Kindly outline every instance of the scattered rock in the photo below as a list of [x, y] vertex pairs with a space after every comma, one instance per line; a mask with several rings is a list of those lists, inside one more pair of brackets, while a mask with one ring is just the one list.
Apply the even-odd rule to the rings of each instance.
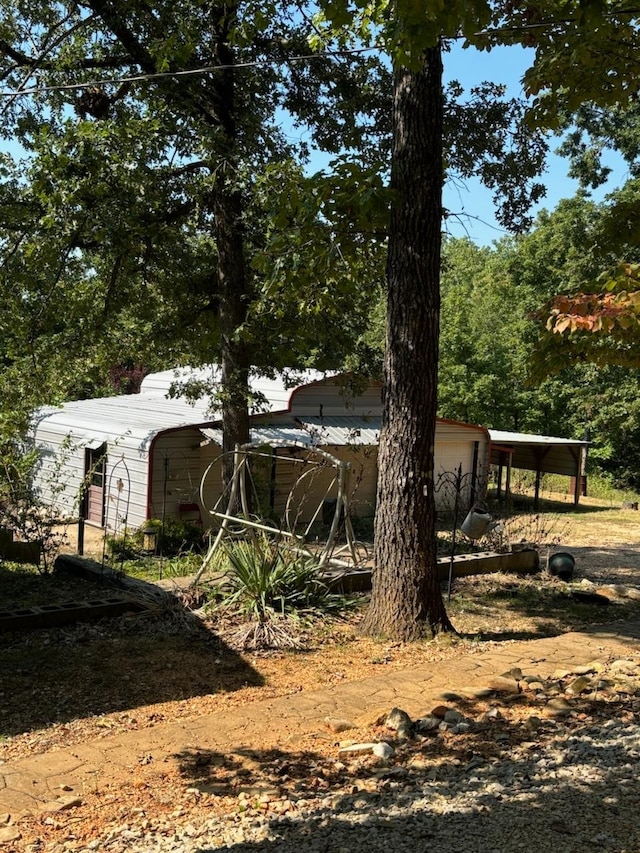
[[395, 751], [391, 745], [385, 742], [379, 742], [374, 745], [373, 750], [373, 754], [380, 758], [384, 759], [388, 759], [394, 755]]
[[385, 723], [386, 727], [393, 730], [397, 730], [402, 727], [412, 726], [412, 720], [406, 712], [398, 708], [393, 708], [387, 715]]
[[497, 707], [489, 708], [485, 713], [483, 717], [485, 720], [490, 721], [500, 720], [504, 719], [503, 715]]
[[521, 667], [515, 667], [503, 673], [501, 677], [510, 680], [514, 680], [518, 681], [523, 680], [523, 673]]
[[585, 675], [595, 673], [603, 672], [605, 668], [604, 664], [601, 661], [595, 660], [586, 664], [574, 667], [572, 673], [576, 675]]
[[544, 707], [542, 712], [544, 716], [554, 718], [560, 718], [568, 716], [572, 710], [572, 706], [564, 699], [560, 697], [549, 699], [549, 701]]
[[520, 688], [518, 680], [509, 677], [499, 676], [492, 679], [489, 684], [493, 691], [506, 694], [517, 694], [520, 692]]
[[425, 733], [437, 730], [441, 720], [437, 717], [431, 715], [426, 717], [420, 718], [415, 722], [415, 731], [418, 733]]
[[15, 827], [8, 826], [4, 827], [0, 827], [0, 844], [10, 844], [19, 841], [22, 837], [21, 832]]
[[367, 755], [368, 754], [373, 754], [376, 743], [355, 743], [347, 746], [340, 747], [338, 753], [338, 757], [343, 758], [350, 758]]
[[346, 731], [355, 727], [351, 721], [336, 718], [326, 717], [324, 720], [325, 724], [330, 732], [337, 734]]
[[444, 716], [444, 721], [451, 724], [456, 724], [460, 723], [463, 719], [463, 715], [459, 711], [452, 709], [447, 710]]
[[572, 695], [578, 695], [591, 689], [593, 685], [592, 680], [584, 676], [579, 676], [566, 687], [566, 692]]
[[638, 672], [638, 665], [635, 661], [623, 659], [617, 659], [610, 664], [609, 668], [612, 673], [621, 673], [629, 675]]
[[434, 707], [431, 711], [429, 716], [434, 717], [440, 720], [444, 719], [445, 715], [450, 709], [449, 706], [439, 705]]
[[396, 731], [396, 738], [399, 740], [404, 741], [412, 739], [414, 735], [414, 729], [413, 724], [408, 725], [402, 724]]
[[67, 796], [69, 797], [64, 797], [45, 803], [41, 808], [42, 811], [51, 812], [55, 813], [72, 809], [82, 805], [82, 798], [75, 796]]

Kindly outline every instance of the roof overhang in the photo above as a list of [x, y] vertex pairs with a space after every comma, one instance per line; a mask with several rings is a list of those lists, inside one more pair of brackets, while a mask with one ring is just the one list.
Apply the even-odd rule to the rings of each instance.
[[[292, 442], [302, 447], [333, 446], [374, 446], [378, 444], [382, 418], [376, 417], [363, 418], [354, 416], [316, 417], [306, 416], [279, 423], [253, 423], [251, 427], [251, 443], [257, 446], [268, 445], [276, 447], [280, 445], [288, 445]], [[222, 445], [222, 429], [218, 427], [200, 429], [204, 436], [218, 444]]]
[[580, 465], [583, 449], [589, 446], [589, 442], [578, 440], [494, 430], [489, 430], [491, 442], [490, 451], [490, 462], [495, 465], [504, 464], [506, 454], [511, 457], [511, 467], [545, 473], [552, 473], [575, 477], [580, 470]]

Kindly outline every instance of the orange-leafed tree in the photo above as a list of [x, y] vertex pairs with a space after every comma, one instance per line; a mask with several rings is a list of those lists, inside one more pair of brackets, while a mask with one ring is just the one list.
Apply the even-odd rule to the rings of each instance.
[[601, 287], [597, 292], [582, 292], [572, 295], [559, 295], [549, 303], [549, 315], [546, 325], [547, 331], [558, 334], [582, 332], [593, 334], [607, 334], [624, 339], [638, 336], [638, 330], [640, 326], [640, 264], [622, 263], [612, 274], [608, 273], [599, 280]]

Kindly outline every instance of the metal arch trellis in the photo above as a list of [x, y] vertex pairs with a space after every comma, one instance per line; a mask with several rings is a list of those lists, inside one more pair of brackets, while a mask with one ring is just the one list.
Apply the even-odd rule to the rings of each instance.
[[[111, 469], [107, 485], [105, 513], [105, 533], [109, 528], [109, 511], [112, 492], [113, 479], [117, 476], [116, 485], [117, 495], [115, 499], [114, 515], [115, 519], [114, 528], [114, 535], [118, 533], [121, 523], [124, 528], [124, 539], [126, 539], [131, 489], [131, 478], [124, 454]], [[104, 568], [106, 557], [106, 534], [103, 543], [102, 564]], [[123, 548], [121, 554], [121, 570], [124, 559], [125, 549]]]
[[435, 491], [451, 492], [453, 490], [454, 496], [452, 534], [448, 579], [447, 601], [450, 601], [452, 589], [453, 572], [456, 544], [456, 537], [460, 508], [460, 503], [463, 492], [469, 488], [473, 490], [473, 478], [470, 472], [462, 473], [462, 463], [455, 472], [449, 471], [442, 471], [439, 475], [435, 487]]
[[[296, 465], [302, 464], [305, 468], [294, 482], [288, 494], [284, 514], [284, 524], [278, 527], [268, 519], [252, 516], [246, 480], [251, 479], [250, 460], [258, 458], [272, 458], [270, 454], [250, 444], [240, 445], [233, 451], [234, 463], [232, 479], [212, 508], [208, 508], [205, 496], [205, 485], [214, 468], [220, 464], [224, 454], [209, 465], [202, 476], [200, 486], [200, 501], [205, 510], [220, 526], [193, 581], [196, 585], [225, 538], [242, 535], [254, 538], [258, 532], [281, 537], [296, 553], [317, 558], [320, 567], [327, 566], [343, 569], [353, 568], [362, 562], [361, 544], [356, 542], [350, 516], [350, 502], [347, 485], [351, 463], [343, 461], [318, 447], [293, 441], [268, 442], [270, 450], [281, 448], [304, 450], [308, 456], [303, 460], [288, 456], [278, 457], [279, 461]], [[319, 499], [310, 519], [301, 532], [296, 530], [299, 515], [294, 517], [294, 495], [301, 484], [306, 486], [314, 471], [329, 466], [334, 469], [333, 478]], [[310, 549], [307, 541], [312, 528], [323, 511], [326, 498], [336, 487], [335, 506], [327, 539], [319, 553]], [[336, 550], [336, 538], [341, 521], [344, 525], [346, 543]], [[239, 506], [242, 514], [232, 511]]]
[[[162, 580], [164, 562], [164, 550], [165, 532], [167, 509], [167, 503], [170, 461], [177, 458], [181, 458], [186, 464], [187, 460], [187, 455], [181, 450], [173, 450], [163, 454], [162, 458], [163, 466], [163, 474], [162, 495], [161, 516], [160, 535], [159, 539], [160, 545], [160, 554], [159, 576]], [[192, 485], [190, 473], [188, 472], [189, 483]]]

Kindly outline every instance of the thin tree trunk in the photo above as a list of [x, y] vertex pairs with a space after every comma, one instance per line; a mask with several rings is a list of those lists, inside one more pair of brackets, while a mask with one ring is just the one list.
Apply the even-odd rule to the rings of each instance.
[[439, 46], [426, 51], [423, 67], [417, 71], [397, 69], [394, 76], [394, 141], [391, 182], [393, 193], [387, 268], [387, 326], [382, 433], [380, 441], [372, 602], [361, 627], [366, 634], [387, 636], [406, 641], [452, 628], [444, 608], [438, 577], [435, 527], [434, 460], [440, 296], [439, 288], [441, 239], [443, 162], [442, 155], [442, 60]]
[[239, 332], [246, 321], [247, 300], [242, 237], [240, 217], [241, 206], [238, 192], [231, 190], [226, 194], [223, 188], [216, 200], [216, 243], [218, 254], [218, 292], [220, 296], [221, 356], [221, 404], [223, 428], [223, 453], [227, 453], [223, 467], [223, 480], [228, 483], [233, 470], [233, 451], [236, 445], [248, 443], [250, 435], [248, 404], [248, 390], [250, 361], [248, 349]]
[[217, 294], [219, 298], [221, 340], [220, 351], [221, 373], [221, 403], [223, 430], [223, 480], [225, 484], [229, 482], [233, 473], [233, 452], [237, 444], [248, 443], [250, 436], [250, 425], [248, 407], [250, 359], [249, 349], [243, 340], [241, 331], [246, 321], [249, 298], [244, 253], [243, 199], [236, 170], [235, 72], [233, 51], [227, 39], [232, 20], [237, 12], [237, 6], [232, 4], [215, 11], [219, 16], [215, 22], [215, 30], [219, 39], [216, 49], [217, 59], [222, 68], [216, 75], [215, 93], [218, 103], [225, 106], [219, 109], [223, 138], [216, 156], [214, 200], [214, 227], [217, 255]]

